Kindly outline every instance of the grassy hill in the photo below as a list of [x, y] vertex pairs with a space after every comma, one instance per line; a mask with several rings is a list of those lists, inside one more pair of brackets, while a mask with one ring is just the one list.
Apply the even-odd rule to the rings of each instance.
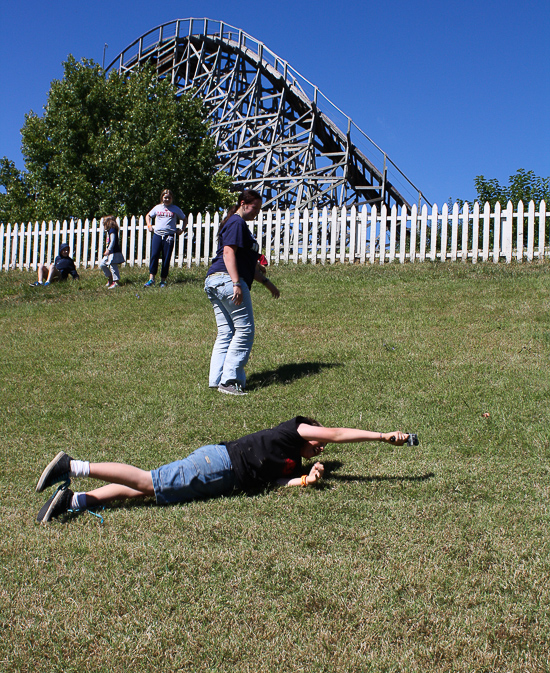
[[[0, 378], [2, 387], [0, 470], [1, 555], [0, 574], [0, 670], [44, 672], [59, 671], [278, 671], [549, 671], [550, 489], [549, 369], [550, 351], [550, 269], [549, 265], [425, 264], [377, 267], [283, 267], [269, 270], [282, 295], [277, 302], [262, 287], [253, 287], [257, 337], [248, 369], [250, 395], [234, 398], [208, 389], [208, 364], [215, 333], [214, 316], [203, 290], [204, 270], [174, 270], [168, 288], [143, 289], [147, 272], [123, 269], [123, 286], [108, 292], [99, 271], [84, 271], [80, 281], [30, 289], [34, 274], [19, 272], [0, 273]], [[200, 445], [232, 439], [300, 414], [311, 415], [327, 425], [419, 432], [420, 447], [392, 448], [384, 444], [330, 445], [325, 452], [326, 478], [317, 488], [275, 490], [161, 509], [151, 502], [113, 506], [100, 512], [104, 522], [86, 513], [42, 527], [34, 519], [47, 494], [33, 493], [41, 469], [61, 448], [81, 459], [123, 461], [148, 469], [187, 455]], [[91, 488], [98, 482], [74, 480], [76, 490]]]

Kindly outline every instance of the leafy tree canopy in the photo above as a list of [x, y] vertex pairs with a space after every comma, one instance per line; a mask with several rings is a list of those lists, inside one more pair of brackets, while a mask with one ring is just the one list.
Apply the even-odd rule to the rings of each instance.
[[158, 80], [152, 67], [127, 75], [112, 72], [107, 78], [101, 66], [85, 58], [79, 63], [70, 55], [64, 66], [64, 78], [52, 82], [43, 116], [39, 117], [32, 111], [27, 114], [22, 132], [22, 149], [26, 170], [21, 172], [5, 156], [0, 162], [0, 183], [5, 193], [0, 193], [0, 221], [12, 221], [77, 217], [97, 217], [111, 213], [121, 216], [144, 214], [158, 202], [161, 190], [167, 188], [174, 192], [176, 203], [185, 211], [205, 211], [225, 206], [232, 201], [228, 189], [232, 179], [226, 174], [215, 174], [216, 149], [209, 135], [201, 102], [187, 94], [176, 96], [176, 88], [166, 79]]
[[[543, 200], [550, 204], [550, 177], [544, 178], [536, 176], [532, 170], [526, 171], [520, 168], [515, 175], [510, 176], [508, 185], [501, 185], [497, 179], [487, 179], [482, 175], [476, 177], [474, 181], [477, 193], [477, 201], [481, 204], [489, 202], [492, 209], [498, 201], [505, 208], [510, 200], [515, 208], [521, 200], [525, 206], [532, 200], [537, 203]], [[458, 200], [459, 205], [463, 205], [466, 201]]]

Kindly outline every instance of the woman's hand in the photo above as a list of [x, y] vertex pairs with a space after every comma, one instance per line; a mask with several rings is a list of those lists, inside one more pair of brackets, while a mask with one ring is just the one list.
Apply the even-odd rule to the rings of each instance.
[[270, 281], [268, 280], [266, 284], [265, 284], [271, 293], [273, 298], [278, 299], [280, 296], [280, 292], [276, 286]]
[[311, 469], [309, 474], [306, 478], [306, 483], [309, 485], [317, 483], [323, 476], [324, 472], [324, 466], [321, 462], [316, 462]]
[[233, 288], [233, 294], [232, 299], [233, 303], [237, 306], [241, 305], [243, 298], [242, 289], [240, 285], [234, 285]]
[[381, 439], [386, 442], [391, 443], [397, 446], [403, 446], [408, 439], [409, 435], [400, 431], [395, 431], [393, 432], [385, 433], [381, 433]]

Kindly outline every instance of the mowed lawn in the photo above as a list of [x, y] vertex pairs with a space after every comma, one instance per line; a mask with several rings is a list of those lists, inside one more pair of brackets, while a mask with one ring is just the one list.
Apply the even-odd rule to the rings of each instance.
[[[147, 271], [123, 269], [121, 288], [108, 292], [99, 271], [83, 271], [80, 281], [30, 289], [33, 272], [0, 273], [1, 465], [0, 670], [28, 672], [207, 672], [427, 671], [540, 672], [550, 670], [550, 411], [550, 264], [412, 264], [399, 266], [285, 266], [268, 270], [282, 294], [277, 302], [259, 285], [253, 288], [257, 336], [248, 369], [248, 397], [229, 397], [208, 388], [208, 363], [215, 334], [214, 315], [203, 291], [205, 269], [173, 270], [168, 288], [143, 289]], [[384, 444], [329, 445], [325, 452], [326, 478], [319, 487], [282, 489], [163, 508], [151, 502], [115, 505], [99, 512], [104, 522], [87, 513], [41, 527], [34, 518], [48, 495], [33, 492], [43, 466], [61, 449], [81, 459], [123, 461], [148, 469], [184, 456], [200, 445], [228, 440], [275, 424], [299, 414], [314, 416], [326, 425], [418, 432], [420, 446], [397, 448]], [[91, 489], [98, 482], [73, 480], [75, 490]]]

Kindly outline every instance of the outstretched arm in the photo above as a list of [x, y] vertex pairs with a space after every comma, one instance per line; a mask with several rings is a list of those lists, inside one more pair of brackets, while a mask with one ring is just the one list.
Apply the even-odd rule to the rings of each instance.
[[400, 431], [387, 432], [385, 433], [368, 431], [359, 429], [343, 428], [329, 428], [314, 426], [303, 423], [301, 423], [297, 429], [299, 435], [306, 441], [316, 441], [324, 443], [351, 443], [373, 441], [381, 441], [391, 443], [398, 446], [402, 446], [406, 441], [409, 435]]

